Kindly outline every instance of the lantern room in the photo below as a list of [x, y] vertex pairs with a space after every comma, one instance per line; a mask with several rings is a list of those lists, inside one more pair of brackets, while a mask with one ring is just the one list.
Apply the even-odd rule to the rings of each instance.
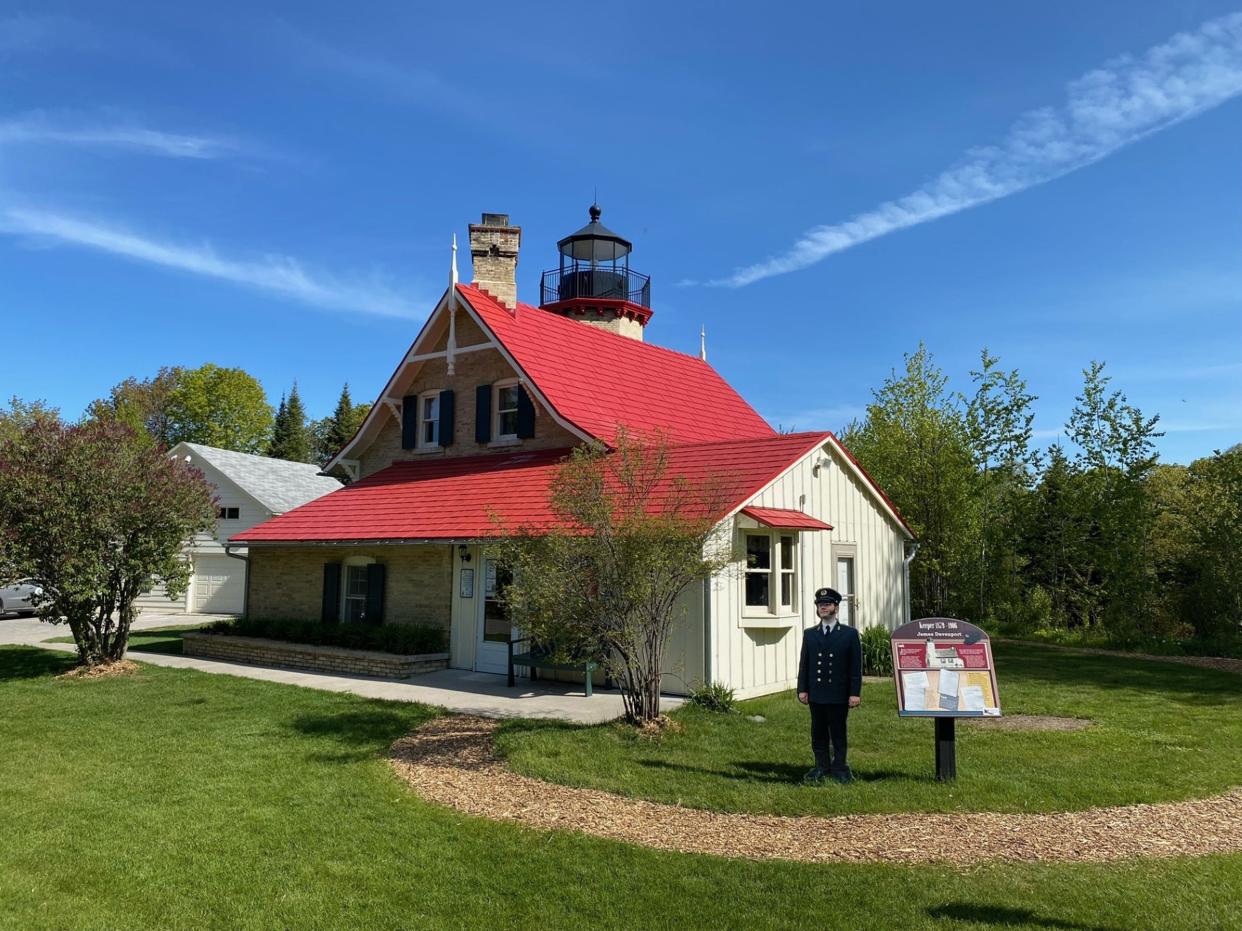
[[543, 309], [595, 325], [619, 334], [642, 340], [643, 330], [652, 313], [650, 306], [650, 278], [629, 268], [629, 257], [633, 248], [632, 243], [605, 227], [600, 220], [602, 211], [597, 203], [590, 207], [588, 224], [557, 243], [560, 256], [558, 268], [545, 271], [542, 276], [540, 305]]

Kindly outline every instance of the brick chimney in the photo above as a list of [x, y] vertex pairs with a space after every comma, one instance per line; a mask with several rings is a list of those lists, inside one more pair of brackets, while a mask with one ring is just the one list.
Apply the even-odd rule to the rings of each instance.
[[475, 285], [489, 293], [508, 308], [515, 309], [517, 301], [516, 272], [521, 236], [521, 227], [510, 226], [508, 214], [482, 213], [481, 223], [469, 225], [469, 238]]

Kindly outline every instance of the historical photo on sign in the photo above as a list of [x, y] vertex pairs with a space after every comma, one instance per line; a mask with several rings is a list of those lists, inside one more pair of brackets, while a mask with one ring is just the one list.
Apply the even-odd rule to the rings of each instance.
[[892, 642], [899, 714], [939, 716], [999, 716], [1000, 712], [989, 640], [982, 630], [967, 622], [948, 619], [925, 619], [904, 625], [892, 634]]

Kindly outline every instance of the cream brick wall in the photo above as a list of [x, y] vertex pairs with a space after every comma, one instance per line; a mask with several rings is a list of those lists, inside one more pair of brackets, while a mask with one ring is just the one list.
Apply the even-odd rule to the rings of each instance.
[[384, 624], [428, 624], [449, 630], [452, 589], [452, 547], [445, 545], [411, 544], [403, 546], [347, 547], [252, 547], [249, 552], [250, 570], [248, 613], [254, 618], [318, 620], [321, 616], [324, 563], [343, 562], [350, 557], [369, 557], [386, 565]]
[[618, 313], [614, 310], [604, 307], [575, 308], [559, 311], [561, 316], [581, 323], [644, 342], [645, 325], [636, 319]]
[[[454, 327], [456, 344], [458, 348], [486, 343], [491, 340], [490, 335], [484, 332], [467, 311], [459, 309], [456, 313]], [[447, 350], [448, 334], [448, 327], [446, 322], [440, 322], [439, 327], [440, 331], [438, 337], [425, 349], [420, 348], [419, 352], [441, 352]]]
[[509, 219], [504, 215], [484, 215], [485, 224], [470, 224], [469, 229], [469, 238], [475, 284], [487, 291], [505, 305], [512, 308], [516, 303], [516, 268], [520, 247], [521, 227], [505, 225]]
[[366, 477], [397, 461], [429, 458], [475, 455], [487, 453], [570, 447], [580, 442], [576, 436], [555, 422], [549, 412], [536, 402], [535, 436], [511, 446], [492, 446], [475, 442], [476, 386], [517, 377], [513, 369], [497, 350], [488, 349], [458, 355], [455, 360], [455, 375], [448, 376], [446, 359], [426, 360], [406, 393], [408, 397], [425, 391], [453, 389], [455, 401], [455, 419], [454, 442], [448, 447], [428, 452], [401, 449], [401, 424], [387, 407], [380, 412], [385, 419], [375, 440], [360, 456], [361, 476]]

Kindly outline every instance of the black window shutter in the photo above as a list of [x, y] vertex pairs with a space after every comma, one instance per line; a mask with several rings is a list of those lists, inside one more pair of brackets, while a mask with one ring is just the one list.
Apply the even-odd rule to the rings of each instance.
[[323, 582], [321, 619], [323, 623], [335, 623], [339, 621], [340, 599], [341, 563], [325, 563], [323, 567]]
[[439, 425], [439, 442], [441, 446], [446, 447], [452, 445], [454, 438], [454, 419], [455, 415], [454, 404], [454, 392], [450, 388], [440, 392], [439, 399], [440, 418]]
[[533, 402], [523, 385], [518, 387], [517, 436], [521, 438], [532, 438], [535, 434], [535, 414]]
[[402, 404], [402, 448], [407, 450], [416, 448], [418, 444], [418, 395], [412, 395], [404, 398]]
[[481, 444], [488, 443], [491, 438], [491, 413], [492, 385], [479, 385], [476, 389], [476, 413], [475, 436], [476, 442]]
[[385, 579], [386, 578], [385, 565], [381, 563], [371, 563], [367, 567], [366, 622], [373, 625], [381, 624], [383, 620]]

